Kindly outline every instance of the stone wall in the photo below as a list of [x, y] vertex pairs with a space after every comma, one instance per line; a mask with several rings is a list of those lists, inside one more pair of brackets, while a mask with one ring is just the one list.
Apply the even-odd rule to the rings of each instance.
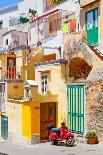
[[99, 82], [89, 83], [87, 85], [87, 93], [86, 97], [87, 95], [86, 101], [87, 99], [86, 110], [86, 128], [87, 132], [89, 130], [94, 130], [96, 131], [100, 141], [103, 139], [103, 81], [97, 81]]

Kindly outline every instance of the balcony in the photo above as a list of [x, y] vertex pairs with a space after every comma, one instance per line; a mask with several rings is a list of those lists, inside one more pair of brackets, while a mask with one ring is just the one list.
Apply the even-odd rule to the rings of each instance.
[[80, 3], [82, 7], [83, 7], [91, 3], [99, 1], [100, 0], [80, 0]]
[[13, 80], [22, 80], [22, 78], [21, 73], [17, 73], [16, 70], [16, 66], [8, 66], [7, 69], [7, 71], [2, 72], [2, 76], [3, 74], [2, 79]]
[[16, 79], [16, 66], [8, 66], [7, 71], [7, 79]]

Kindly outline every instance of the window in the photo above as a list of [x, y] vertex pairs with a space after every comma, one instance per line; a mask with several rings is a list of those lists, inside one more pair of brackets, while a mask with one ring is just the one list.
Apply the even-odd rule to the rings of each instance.
[[49, 34], [51, 37], [57, 35], [57, 31], [59, 31], [61, 27], [60, 24], [61, 26], [61, 14], [58, 12], [48, 17], [49, 25]]
[[6, 46], [8, 46], [8, 39], [6, 39]]
[[14, 17], [11, 17], [9, 21], [9, 26], [11, 27], [19, 24], [19, 19]]
[[26, 99], [30, 98], [30, 90], [31, 89], [27, 88], [25, 90], [25, 97]]
[[43, 94], [48, 91], [48, 77], [47, 73], [43, 73], [42, 75], [41, 73], [41, 90], [42, 94]]
[[14, 59], [9, 59], [9, 65], [10, 67], [14, 65], [13, 60]]
[[0, 21], [0, 30], [2, 30], [3, 22], [4, 21]]

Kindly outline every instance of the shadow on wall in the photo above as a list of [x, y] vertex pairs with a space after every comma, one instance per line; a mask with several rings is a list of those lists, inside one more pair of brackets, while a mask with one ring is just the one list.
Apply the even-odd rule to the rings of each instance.
[[92, 57], [90, 53], [89, 53], [87, 48], [83, 42], [82, 39], [82, 34], [80, 33], [75, 33], [73, 34], [69, 34], [64, 36], [64, 44], [65, 48], [64, 57], [67, 61], [68, 59], [69, 67], [69, 77], [75, 78], [74, 79], [74, 80], [81, 79], [85, 79], [83, 80], [87, 79], [88, 76], [91, 71], [93, 66]]
[[79, 58], [81, 57], [77, 57], [73, 59], [72, 59], [69, 64], [69, 77], [73, 77], [74, 79], [75, 80], [80, 78], [85, 79], [87, 78], [89, 74], [92, 69], [84, 60], [85, 59]]

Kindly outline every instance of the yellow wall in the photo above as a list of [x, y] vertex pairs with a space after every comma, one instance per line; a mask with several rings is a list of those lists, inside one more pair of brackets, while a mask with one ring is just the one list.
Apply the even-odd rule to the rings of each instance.
[[7, 59], [8, 57], [13, 58], [17, 57], [16, 56], [15, 54], [0, 54], [1, 65], [2, 67], [0, 79], [1, 79], [2, 75], [3, 77], [7, 71]]
[[23, 104], [22, 111], [22, 135], [25, 137], [27, 137], [31, 139], [31, 112], [29, 103], [25, 104]]
[[[56, 121], [57, 127], [60, 127], [61, 122], [64, 120], [66, 120], [67, 123], [67, 88], [65, 84], [65, 78], [64, 80], [65, 74], [65, 68], [64, 64], [60, 65], [61, 64], [53, 64], [55, 65], [50, 65], [40, 66], [36, 67], [36, 72], [35, 76], [36, 76], [35, 78], [39, 85], [38, 88], [39, 95], [40, 95], [39, 99], [40, 101], [40, 97], [42, 102], [40, 103], [45, 102], [55, 102], [57, 103], [56, 116], [57, 120]], [[41, 87], [40, 80], [41, 72], [46, 72], [47, 70], [49, 75], [50, 73], [49, 84], [49, 92], [45, 95], [41, 95], [41, 89], [40, 85]], [[63, 72], [61, 71], [63, 68]], [[52, 94], [49, 94], [50, 93]]]
[[40, 135], [40, 103], [38, 103], [32, 102], [31, 105], [31, 134], [34, 135]]
[[29, 54], [33, 56], [32, 57], [27, 63], [27, 59], [26, 56], [27, 58], [26, 54], [28, 51], [27, 50], [23, 50], [22, 60], [23, 62], [23, 69], [22, 67], [23, 78], [24, 82], [26, 80], [34, 80], [35, 78], [35, 68], [34, 64], [38, 63], [42, 58], [43, 56], [43, 49], [39, 48], [33, 48], [35, 49], [31, 49], [31, 54]]
[[22, 59], [22, 52], [24, 51], [20, 50], [18, 51], [16, 51], [16, 73], [19, 74], [17, 73], [21, 74], [22, 72], [22, 68], [23, 64]]
[[[7, 94], [8, 98], [13, 98], [17, 96], [18, 100], [19, 98], [19, 97], [23, 96], [24, 91], [23, 88], [23, 83], [21, 82], [22, 83], [17, 82], [13, 83], [14, 82], [10, 83], [7, 83]], [[18, 87], [17, 89], [13, 88], [15, 87], [16, 84]]]
[[32, 137], [32, 135], [40, 135], [40, 104], [36, 103], [32, 101], [30, 102], [24, 102], [22, 109], [22, 134], [23, 136], [28, 138], [31, 139]]
[[80, 0], [80, 4], [83, 6], [84, 6], [91, 3], [97, 1], [95, 0]]

